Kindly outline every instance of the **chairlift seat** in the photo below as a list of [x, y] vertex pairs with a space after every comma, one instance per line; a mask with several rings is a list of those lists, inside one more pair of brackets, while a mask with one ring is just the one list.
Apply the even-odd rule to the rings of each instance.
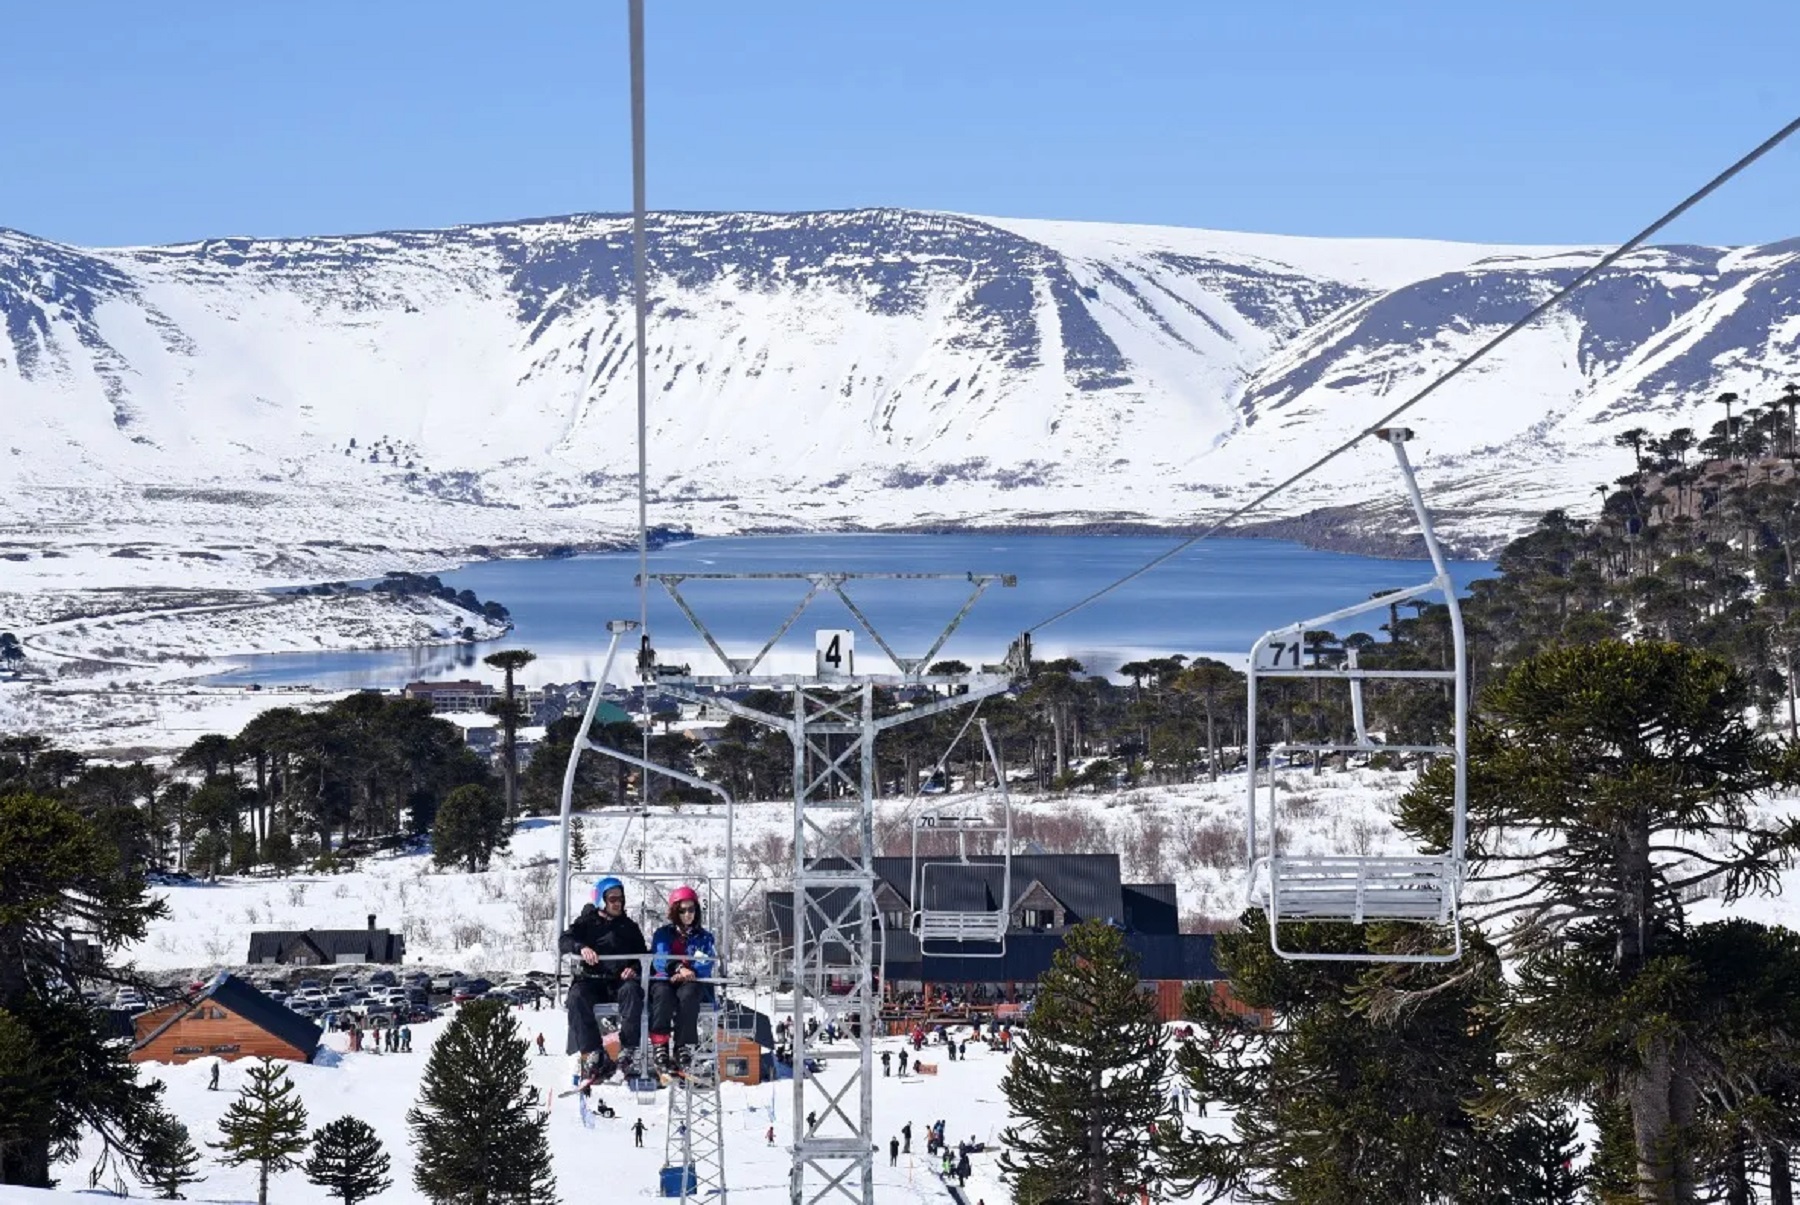
[[919, 915], [918, 936], [921, 942], [965, 942], [996, 943], [1004, 941], [1008, 920], [1006, 913], [994, 911], [958, 911], [922, 910]]
[[[1456, 589], [1404, 447], [1411, 431], [1383, 427], [1372, 434], [1390, 445], [1433, 569], [1432, 579], [1410, 587], [1385, 591], [1341, 609], [1266, 632], [1252, 647], [1246, 669], [1246, 810], [1250, 900], [1267, 910], [1272, 950], [1282, 959], [1389, 962], [1453, 962], [1463, 953], [1458, 911], [1466, 844], [1467, 798], [1468, 659], [1465, 633]], [[1452, 758], [1453, 790], [1449, 839], [1445, 853], [1398, 856], [1284, 856], [1272, 852], [1281, 848], [1282, 809], [1277, 790], [1280, 773], [1301, 750], [1318, 757], [1332, 753], [1402, 752]], [[1442, 668], [1363, 666], [1354, 644], [1329, 655], [1309, 634], [1333, 629], [1340, 623], [1413, 601], [1440, 598], [1450, 626], [1449, 666]], [[1258, 686], [1263, 679], [1310, 680], [1318, 687], [1329, 678], [1349, 687], [1353, 740], [1258, 746]], [[1380, 746], [1371, 738], [1364, 706], [1364, 685], [1370, 681], [1450, 687], [1453, 707], [1453, 740], [1399, 746]], [[1428, 952], [1297, 950], [1281, 946], [1281, 922], [1365, 923], [1387, 921], [1449, 927], [1449, 948]], [[1266, 783], [1268, 827], [1266, 836], [1258, 829], [1259, 790]]]
[[1326, 921], [1356, 923], [1387, 921], [1448, 924], [1455, 916], [1459, 872], [1454, 859], [1446, 854], [1390, 857], [1274, 857], [1269, 860], [1269, 910], [1272, 921]]

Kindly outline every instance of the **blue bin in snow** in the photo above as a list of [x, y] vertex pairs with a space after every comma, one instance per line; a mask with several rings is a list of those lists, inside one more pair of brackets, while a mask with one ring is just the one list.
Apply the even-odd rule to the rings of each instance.
[[693, 1166], [668, 1166], [661, 1169], [660, 1176], [660, 1196], [667, 1198], [678, 1198], [683, 1195], [685, 1182], [685, 1189], [688, 1195], [694, 1195], [698, 1181]]

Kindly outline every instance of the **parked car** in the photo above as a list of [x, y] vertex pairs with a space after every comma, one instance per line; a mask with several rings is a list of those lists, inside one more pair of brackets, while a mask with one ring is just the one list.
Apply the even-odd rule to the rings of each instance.
[[478, 977], [470, 979], [463, 980], [454, 987], [451, 994], [454, 1001], [460, 1003], [479, 997], [492, 989], [493, 985], [486, 979]]
[[384, 969], [373, 972], [368, 981], [371, 986], [393, 986], [398, 982], [395, 972], [389, 969]]
[[455, 986], [463, 978], [459, 973], [445, 972], [432, 975], [429, 981], [429, 990], [434, 994], [446, 995], [451, 994]]
[[356, 985], [357, 979], [352, 972], [340, 972], [333, 975], [330, 980], [330, 987], [339, 990]]

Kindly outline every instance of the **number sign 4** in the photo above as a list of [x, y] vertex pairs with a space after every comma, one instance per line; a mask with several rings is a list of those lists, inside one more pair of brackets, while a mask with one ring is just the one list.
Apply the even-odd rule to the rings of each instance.
[[839, 629], [834, 630], [819, 630], [815, 632], [816, 674], [822, 678], [854, 675], [854, 631]]

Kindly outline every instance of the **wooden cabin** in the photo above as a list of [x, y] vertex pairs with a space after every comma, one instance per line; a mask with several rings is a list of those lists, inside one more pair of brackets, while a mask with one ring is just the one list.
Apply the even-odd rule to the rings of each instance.
[[230, 1060], [253, 1057], [309, 1062], [319, 1045], [323, 1033], [317, 1025], [234, 976], [221, 972], [196, 995], [155, 1008], [134, 1017], [135, 1038], [129, 1061], [175, 1063], [214, 1057]]

